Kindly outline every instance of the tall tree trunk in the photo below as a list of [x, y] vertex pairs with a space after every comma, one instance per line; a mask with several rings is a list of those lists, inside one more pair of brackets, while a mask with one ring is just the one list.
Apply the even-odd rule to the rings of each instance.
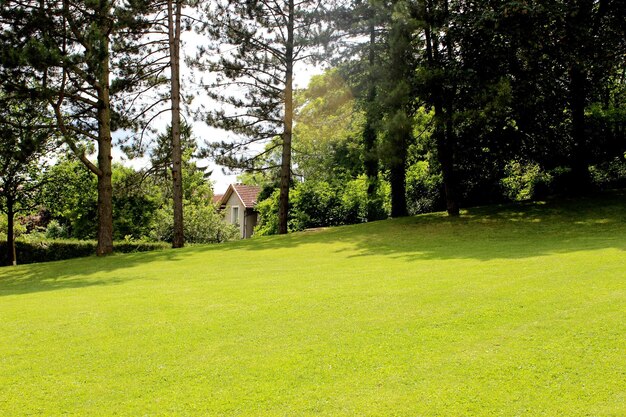
[[586, 101], [585, 82], [585, 76], [578, 64], [573, 64], [570, 73], [570, 84], [569, 99], [571, 118], [572, 145], [571, 166], [571, 179], [570, 190], [579, 193], [583, 193], [589, 189], [591, 183], [591, 179], [588, 167], [588, 159], [586, 142], [585, 121], [585, 105]]
[[[446, 139], [442, 146], [442, 153], [443, 151], [442, 164], [446, 172], [443, 176], [445, 185], [447, 211], [449, 216], [459, 216], [460, 212], [459, 210], [457, 189], [458, 183], [454, 167], [454, 155], [457, 139], [454, 129], [453, 123], [454, 107], [452, 94], [455, 94], [456, 86], [453, 86], [446, 95], [445, 89], [441, 91], [444, 106], [446, 110], [445, 135], [442, 137]], [[450, 28], [448, 23], [446, 23], [445, 32], [445, 40], [447, 56], [450, 63], [454, 62], [454, 42]], [[444, 16], [449, 20], [449, 4], [448, 0], [443, 0], [444, 12]]]
[[[379, 210], [376, 206], [376, 199], [378, 187], [378, 158], [375, 147], [376, 135], [374, 110], [373, 108], [376, 96], [376, 89], [374, 77], [375, 53], [376, 31], [375, 33], [374, 17], [370, 15], [370, 26], [369, 28], [370, 36], [368, 64], [369, 66], [368, 83], [368, 90], [366, 100], [366, 119], [363, 131], [364, 157], [364, 166], [367, 179], [367, 199], [368, 203], [367, 212], [367, 217], [368, 221], [376, 220], [379, 216], [378, 212]], [[375, 13], [370, 9], [371, 15]]]
[[182, 164], [182, 160], [180, 106], [180, 59], [181, 11], [182, 5], [181, 0], [175, 0], [175, 10], [173, 4], [174, 0], [168, 0], [168, 18], [169, 50], [171, 74], [171, 128], [172, 136], [171, 140], [172, 152], [173, 207], [174, 215], [174, 228], [172, 248], [180, 248], [184, 246], [183, 207]]
[[96, 251], [98, 256], [109, 254], [113, 252], [113, 226], [112, 203], [112, 156], [111, 119], [111, 108], [109, 86], [109, 44], [108, 37], [103, 36], [104, 47], [107, 52], [100, 63], [101, 69], [99, 80], [98, 96], [99, 106], [97, 113], [98, 121], [98, 166], [99, 170], [98, 181], [98, 204], [97, 208], [98, 220], [98, 242]]
[[406, 146], [402, 146], [397, 150], [403, 154], [395, 156], [398, 157], [398, 161], [394, 163], [390, 170], [391, 202], [391, 215], [393, 218], [404, 217], [408, 215], [406, 200]]
[[446, 209], [449, 216], [459, 216], [460, 213], [458, 201], [457, 186], [457, 180], [454, 168], [454, 159], [453, 148], [450, 143], [452, 140], [452, 131], [451, 123], [446, 123], [437, 136], [436, 142], [438, 158], [441, 165], [445, 196], [446, 200]]
[[[454, 152], [452, 140], [453, 136], [451, 121], [444, 112], [444, 91], [439, 81], [436, 81], [431, 91], [431, 98], [435, 112], [435, 130], [434, 134], [436, 143], [437, 157], [441, 166], [447, 210], [449, 216], [459, 216], [459, 211], [457, 185], [457, 181], [454, 169]], [[427, 52], [427, 57], [430, 68], [439, 71], [441, 70], [441, 65], [439, 51], [439, 43], [437, 39], [437, 35], [432, 33], [433, 24], [432, 19], [433, 6], [432, 1], [428, 1], [424, 11], [427, 18], [425, 33]]]
[[279, 219], [278, 234], [286, 234], [288, 229], [289, 191], [291, 175], [291, 148], [293, 121], [293, 65], [294, 43], [294, 0], [289, 0], [288, 11], [287, 38], [285, 57], [286, 71], [286, 78], [284, 96], [284, 126], [281, 167], [279, 207], [278, 214]]
[[[571, 136], [572, 144], [570, 160], [571, 173], [569, 178], [568, 191], [576, 193], [583, 193], [589, 190], [591, 179], [588, 167], [588, 160], [585, 126], [585, 111], [587, 88], [586, 70], [585, 66], [592, 54], [588, 52], [590, 47], [587, 42], [587, 35], [582, 33], [583, 29], [597, 34], [600, 17], [593, 12], [594, 0], [577, 0], [570, 3], [566, 14], [566, 40], [569, 47], [572, 51], [569, 60], [569, 82], [568, 101], [571, 120]], [[606, 6], [601, 1], [600, 9], [603, 14]]]
[[15, 266], [17, 264], [16, 257], [15, 243], [14, 230], [14, 219], [15, 215], [13, 207], [13, 202], [9, 200], [7, 203], [7, 265], [11, 265]]

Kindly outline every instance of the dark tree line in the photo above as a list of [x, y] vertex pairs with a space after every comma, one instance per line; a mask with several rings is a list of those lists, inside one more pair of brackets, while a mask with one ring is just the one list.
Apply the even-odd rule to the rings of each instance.
[[[498, 191], [493, 188], [506, 162], [517, 159], [536, 162], [546, 169], [565, 167], [568, 171], [562, 186], [563, 191], [585, 191], [590, 187], [589, 166], [616, 157], [623, 159], [625, 149], [623, 103], [626, 41], [625, 33], [626, 9], [623, 1], [544, 1], [471, 2], [447, 0], [403, 0], [399, 1], [353, 1], [339, 15], [337, 30], [342, 33], [345, 43], [338, 42], [338, 53], [353, 52], [348, 61], [340, 59], [340, 65], [351, 79], [367, 119], [363, 132], [364, 170], [374, 185], [379, 163], [387, 171], [391, 187], [392, 216], [406, 215], [405, 184], [408, 148], [416, 141], [415, 115], [420, 106], [433, 111], [430, 149], [441, 172], [448, 214], [458, 216], [460, 204], [490, 200]], [[359, 46], [351, 51], [343, 45], [356, 38], [360, 40]]]

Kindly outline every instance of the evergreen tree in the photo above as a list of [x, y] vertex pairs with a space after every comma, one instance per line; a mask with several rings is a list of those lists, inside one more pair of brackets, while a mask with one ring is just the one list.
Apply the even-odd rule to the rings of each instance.
[[[211, 144], [209, 151], [217, 162], [230, 168], [255, 169], [255, 160], [279, 147], [281, 151], [280, 167], [268, 166], [263, 169], [280, 168], [279, 233], [287, 233], [287, 226], [289, 203], [289, 190], [292, 172], [291, 154], [294, 107], [293, 90], [294, 68], [299, 63], [313, 58], [317, 43], [321, 35], [320, 17], [323, 10], [323, 2], [317, 0], [281, 1], [214, 2], [208, 5], [206, 11], [208, 24], [203, 28], [214, 43], [199, 50], [197, 66], [217, 72], [217, 80], [210, 83], [207, 90], [210, 96], [222, 104], [221, 109], [208, 112], [206, 119], [211, 126], [235, 133], [238, 139], [234, 142], [226, 141]], [[262, 147], [271, 141], [271, 147]]]
[[[111, 40], [117, 28], [116, 3], [106, 0], [99, 0], [90, 2], [54, 1], [45, 2], [9, 0], [3, 3], [1, 11], [3, 21], [8, 22], [7, 29], [3, 35], [3, 82], [11, 84], [10, 89], [26, 96], [38, 97], [47, 101], [54, 111], [57, 129], [68, 146], [98, 179], [98, 236], [97, 255], [112, 253], [113, 243], [111, 161], [113, 118], [111, 95]], [[95, 144], [98, 162], [93, 162], [88, 158], [89, 143]]]
[[365, 123], [361, 137], [363, 145], [363, 166], [368, 179], [367, 193], [368, 197], [368, 220], [377, 220], [386, 214], [380, 210], [380, 202], [378, 198], [380, 158], [377, 138], [381, 129], [382, 110], [380, 101], [385, 95], [379, 97], [381, 85], [389, 68], [384, 65], [383, 56], [387, 56], [388, 34], [391, 23], [391, 14], [394, 2], [386, 0], [353, 0], [343, 7], [338, 7], [333, 11], [336, 32], [333, 38], [333, 44], [339, 67], [351, 84], [359, 109], [365, 113]]

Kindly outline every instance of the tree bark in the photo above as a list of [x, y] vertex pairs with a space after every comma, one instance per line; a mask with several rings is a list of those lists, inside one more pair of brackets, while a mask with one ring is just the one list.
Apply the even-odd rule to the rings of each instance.
[[284, 97], [284, 126], [281, 167], [280, 182], [280, 191], [278, 217], [279, 217], [278, 234], [286, 234], [288, 229], [289, 191], [291, 176], [291, 148], [293, 121], [293, 87], [294, 31], [294, 17], [295, 9], [293, 0], [289, 0], [288, 11], [287, 38], [285, 58], [286, 71]]
[[457, 181], [454, 169], [454, 163], [453, 152], [449, 143], [449, 133], [447, 127], [446, 130], [442, 129], [437, 133], [436, 143], [438, 159], [441, 166], [446, 202], [446, 209], [449, 216], [459, 216], [460, 212], [458, 201], [457, 186]]
[[99, 257], [113, 252], [113, 226], [112, 203], [112, 156], [111, 151], [112, 147], [111, 128], [111, 108], [109, 86], [109, 44], [108, 37], [103, 36], [104, 48], [107, 52], [100, 62], [101, 67], [99, 80], [98, 97], [98, 108], [97, 112], [98, 122], [98, 167], [100, 172], [98, 176], [98, 205], [97, 209], [98, 219], [98, 242], [96, 252]]
[[585, 119], [585, 105], [586, 101], [585, 76], [582, 70], [577, 64], [573, 64], [570, 73], [570, 105], [571, 121], [572, 143], [570, 190], [579, 193], [583, 193], [589, 190], [591, 182], [591, 178], [588, 167], [588, 159], [586, 142]]
[[[406, 155], [400, 157], [401, 160], [396, 163], [391, 167], [390, 172], [391, 200], [391, 215], [393, 218], [404, 217], [408, 215], [406, 200]], [[405, 150], [404, 148], [402, 153], [406, 154]]]
[[[375, 207], [375, 203], [378, 187], [378, 157], [375, 150], [376, 134], [376, 130], [374, 126], [375, 120], [373, 107], [376, 95], [376, 90], [374, 76], [375, 53], [376, 31], [375, 33], [374, 17], [370, 15], [370, 38], [368, 64], [369, 64], [368, 87], [366, 102], [367, 107], [366, 112], [366, 119], [363, 133], [364, 155], [364, 166], [367, 179], [367, 198], [368, 202], [367, 217], [368, 221], [377, 220], [379, 210]], [[373, 10], [370, 11], [373, 16]]]
[[173, 195], [174, 227], [172, 248], [180, 248], [184, 246], [183, 207], [182, 164], [182, 160], [180, 106], [180, 69], [181, 1], [175, 0], [175, 11], [172, 4], [173, 0], [168, 0], [168, 19], [169, 49], [171, 76], [171, 97], [172, 167]]
[[7, 265], [11, 265], [13, 266], [17, 265], [16, 256], [15, 244], [14, 229], [14, 219], [15, 215], [13, 207], [13, 202], [9, 200], [7, 203]]
[[[452, 141], [453, 137], [451, 117], [451, 112], [449, 109], [447, 118], [444, 109], [444, 103], [445, 99], [443, 89], [439, 80], [437, 80], [431, 91], [431, 98], [435, 112], [435, 130], [434, 134], [436, 142], [437, 156], [439, 162], [441, 166], [446, 204], [447, 212], [449, 216], [458, 216], [460, 212], [459, 209], [457, 187], [457, 181], [454, 169], [454, 149]], [[435, 35], [432, 34], [432, 18], [431, 13], [433, 6], [430, 0], [427, 7], [424, 11], [427, 17], [427, 25], [425, 31], [428, 64], [432, 69], [441, 70], [441, 65], [439, 51], [439, 43]]]

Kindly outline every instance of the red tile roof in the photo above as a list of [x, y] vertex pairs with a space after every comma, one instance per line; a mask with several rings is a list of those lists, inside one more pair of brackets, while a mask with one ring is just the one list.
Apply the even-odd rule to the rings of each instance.
[[221, 203], [221, 202], [223, 195], [224, 194], [214, 194], [212, 198], [212, 202], [215, 204]]
[[226, 192], [221, 199], [221, 205], [224, 205], [228, 200], [233, 191], [237, 194], [242, 202], [245, 208], [250, 208], [254, 207], [257, 202], [258, 195], [261, 191], [261, 187], [238, 184], [231, 184], [228, 188]]

